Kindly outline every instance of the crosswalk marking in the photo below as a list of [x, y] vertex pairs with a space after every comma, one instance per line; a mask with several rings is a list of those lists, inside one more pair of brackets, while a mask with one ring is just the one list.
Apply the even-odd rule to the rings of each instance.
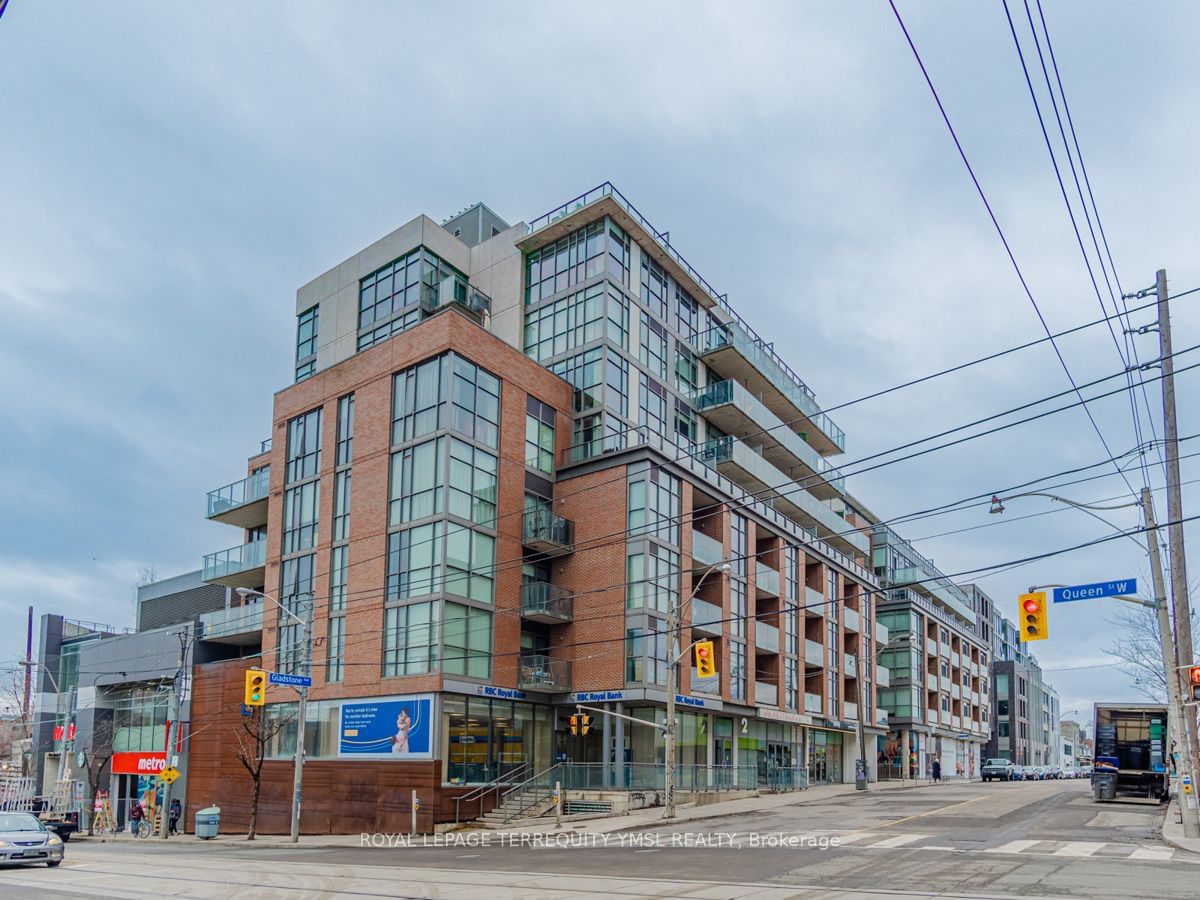
[[879, 837], [878, 833], [858, 832], [841, 836], [839, 842], [842, 845], [858, 842], [871, 838]]
[[928, 837], [931, 835], [915, 834], [903, 834], [877, 841], [870, 846], [876, 848], [897, 848]]
[[1054, 851], [1053, 855], [1057, 856], [1080, 857], [1088, 857], [1104, 846], [1104, 842], [1068, 842], [1062, 847]]
[[1172, 850], [1165, 848], [1138, 848], [1130, 855], [1129, 859], [1164, 860], [1168, 860], [1172, 859]]
[[983, 852], [991, 853], [1019, 853], [1040, 842], [1033, 840], [1014, 840], [998, 847], [988, 849]]

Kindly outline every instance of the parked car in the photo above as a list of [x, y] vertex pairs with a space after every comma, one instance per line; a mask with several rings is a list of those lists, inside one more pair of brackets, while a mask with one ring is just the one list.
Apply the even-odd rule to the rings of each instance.
[[1064, 776], [1063, 769], [1059, 766], [1052, 766], [1047, 768], [1047, 778], [1057, 780], [1061, 780]]
[[982, 781], [988, 782], [993, 780], [1008, 781], [1013, 780], [1015, 767], [1011, 761], [1003, 758], [987, 759], [981, 770]]
[[1027, 771], [1028, 767], [1018, 765], [1013, 767], [1012, 780], [1019, 781], [1027, 780]]
[[1079, 775], [1078, 769], [1069, 766], [1062, 769], [1060, 777], [1064, 779], [1077, 779]]
[[62, 839], [46, 827], [35, 815], [25, 812], [0, 812], [0, 865], [44, 862], [50, 867], [59, 867], [64, 855], [64, 847]]

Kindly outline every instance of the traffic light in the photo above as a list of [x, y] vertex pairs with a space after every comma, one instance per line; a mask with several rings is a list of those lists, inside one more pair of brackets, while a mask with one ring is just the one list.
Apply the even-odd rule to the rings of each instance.
[[583, 714], [579, 716], [580, 721], [579, 726], [581, 735], [588, 735], [591, 726], [590, 723], [591, 717], [587, 714]]
[[1019, 599], [1019, 623], [1020, 639], [1026, 642], [1038, 640], [1044, 640], [1048, 638], [1048, 624], [1045, 592], [1036, 592], [1021, 595]]
[[1192, 702], [1200, 702], [1200, 666], [1190, 666], [1188, 674], [1189, 676], [1188, 681], [1190, 689], [1190, 698]]
[[579, 716], [573, 715], [569, 717], [569, 724], [571, 733], [574, 735], [578, 734]]
[[694, 647], [694, 654], [697, 673], [697, 678], [713, 678], [717, 673], [715, 661], [714, 646], [712, 640], [698, 641]]
[[267, 672], [260, 670], [247, 670], [245, 674], [245, 684], [244, 705], [249, 706], [264, 706], [265, 698], [267, 682]]

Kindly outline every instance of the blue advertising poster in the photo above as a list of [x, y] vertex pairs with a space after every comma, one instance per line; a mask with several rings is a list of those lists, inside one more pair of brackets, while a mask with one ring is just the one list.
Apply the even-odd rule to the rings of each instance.
[[367, 701], [345, 701], [341, 705], [338, 755], [374, 758], [407, 759], [432, 759], [433, 741], [433, 695], [412, 695]]

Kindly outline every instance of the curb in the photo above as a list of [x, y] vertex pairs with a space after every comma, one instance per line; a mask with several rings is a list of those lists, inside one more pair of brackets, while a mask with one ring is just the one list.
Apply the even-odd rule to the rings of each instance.
[[1175, 820], [1180, 811], [1178, 798], [1173, 798], [1168, 806], [1160, 837], [1166, 843], [1181, 851], [1195, 855], [1200, 855], [1200, 839], [1190, 839], [1182, 836], [1182, 825]]

